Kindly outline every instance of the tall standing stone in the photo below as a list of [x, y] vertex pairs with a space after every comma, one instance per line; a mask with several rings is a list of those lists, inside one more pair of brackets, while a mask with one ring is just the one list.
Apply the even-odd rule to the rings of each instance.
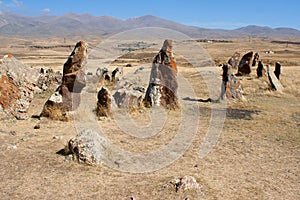
[[235, 52], [232, 57], [228, 60], [228, 64], [232, 66], [233, 69], [237, 69], [238, 67], [240, 55], [240, 53], [236, 52]]
[[223, 101], [226, 97], [227, 100], [234, 99], [243, 99], [243, 92], [240, 81], [239, 81], [237, 77], [233, 74], [229, 64], [224, 64], [222, 68], [223, 70], [222, 79], [221, 94], [221, 98]]
[[149, 84], [146, 93], [144, 100], [146, 107], [155, 106], [162, 106], [166, 108], [175, 108], [179, 106], [178, 102], [177, 93], [178, 84], [177, 79], [177, 68], [172, 50], [172, 40], [165, 40], [162, 48], [153, 60], [150, 78]]
[[221, 94], [221, 99], [223, 100], [225, 97], [227, 86], [229, 79], [229, 75], [230, 75], [229, 71], [230, 69], [230, 65], [228, 64], [224, 64], [222, 67], [223, 72], [222, 75], [222, 79]]
[[263, 76], [264, 75], [266, 71], [262, 62], [263, 61], [259, 61], [258, 64], [258, 66], [256, 70], [258, 78]]
[[252, 66], [256, 66], [256, 62], [257, 63], [259, 59], [259, 55], [258, 52], [256, 52], [253, 59]]
[[277, 61], [275, 65], [275, 69], [274, 73], [278, 80], [280, 80], [281, 68], [281, 64], [278, 62]]
[[86, 83], [85, 74], [85, 66], [87, 58], [87, 44], [83, 41], [79, 41], [76, 45], [74, 49], [68, 58], [63, 68], [63, 76], [61, 85], [57, 89], [55, 93], [51, 96], [45, 104], [41, 116], [48, 117], [53, 119], [64, 120], [69, 120], [68, 112], [77, 109], [80, 103], [80, 96], [81, 90], [85, 87]]
[[267, 72], [270, 83], [272, 88], [278, 91], [284, 90], [283, 89], [283, 87], [279, 80], [278, 80], [276, 76], [273, 72], [272, 70], [271, 72], [271, 68], [268, 64], [267, 66]]
[[253, 56], [253, 52], [249, 52], [243, 56], [239, 64], [238, 69], [238, 75], [246, 75], [251, 73], [251, 61]]

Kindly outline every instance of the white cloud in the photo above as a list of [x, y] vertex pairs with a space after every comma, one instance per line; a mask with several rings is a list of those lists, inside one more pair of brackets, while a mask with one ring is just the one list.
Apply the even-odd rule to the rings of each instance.
[[51, 9], [50, 8], [46, 8], [42, 10], [43, 13], [47, 13], [51, 12]]
[[0, 5], [4, 2], [0, 0]]
[[21, 1], [16, 0], [12, 0], [13, 4], [17, 7], [19, 7], [23, 5], [23, 2]]

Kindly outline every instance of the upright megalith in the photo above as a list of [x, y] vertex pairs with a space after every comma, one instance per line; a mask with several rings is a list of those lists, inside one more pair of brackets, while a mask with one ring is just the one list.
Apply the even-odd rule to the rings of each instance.
[[107, 88], [103, 87], [98, 91], [97, 97], [98, 101], [97, 99], [96, 115], [99, 117], [107, 117], [111, 116], [112, 112], [112, 98], [110, 92]]
[[275, 69], [274, 73], [278, 80], [280, 80], [281, 69], [281, 65], [280, 62], [276, 62], [275, 65]]
[[253, 52], [252, 51], [247, 53], [242, 57], [242, 58], [239, 63], [238, 69], [238, 73], [236, 74], [241, 75], [247, 75], [251, 73], [251, 61], [253, 56]]
[[224, 64], [222, 67], [222, 79], [221, 94], [221, 98], [222, 100], [226, 98], [225, 97], [228, 81], [229, 83], [230, 69], [230, 65], [228, 64]]
[[115, 83], [121, 79], [123, 75], [123, 67], [118, 67], [112, 71], [112, 82]]
[[223, 100], [228, 99], [226, 100], [235, 99], [243, 99], [243, 92], [240, 81], [232, 72], [231, 67], [229, 64], [224, 64], [222, 68], [223, 70], [222, 77], [221, 96], [221, 100]]
[[235, 52], [232, 57], [228, 60], [228, 64], [232, 66], [233, 69], [237, 69], [238, 67], [240, 55], [240, 53], [236, 52]]
[[80, 101], [80, 96], [81, 90], [85, 87], [86, 83], [85, 72], [85, 66], [87, 59], [87, 44], [83, 41], [79, 41], [65, 63], [63, 69], [63, 74], [62, 81], [61, 85], [57, 88], [56, 92], [48, 99], [44, 106], [41, 116], [59, 120], [69, 120], [69, 112], [74, 110], [79, 107]]
[[263, 76], [264, 74], [265, 76], [266, 71], [262, 62], [263, 61], [259, 61], [258, 64], [258, 66], [256, 70], [257, 74], [258, 79], [259, 78]]
[[167, 108], [175, 108], [179, 106], [177, 94], [178, 85], [177, 78], [177, 67], [174, 56], [172, 50], [172, 40], [165, 40], [162, 48], [153, 60], [149, 83], [144, 100], [145, 105], [146, 107], [157, 106], [161, 106]]
[[267, 70], [268, 78], [270, 82], [271, 87], [276, 90], [279, 91], [283, 90], [283, 87], [279, 80], [278, 80], [276, 76], [271, 69], [271, 68], [268, 64], [267, 66]]
[[258, 52], [256, 52], [253, 59], [252, 64], [252, 66], [256, 66], [256, 64], [259, 60], [259, 56]]

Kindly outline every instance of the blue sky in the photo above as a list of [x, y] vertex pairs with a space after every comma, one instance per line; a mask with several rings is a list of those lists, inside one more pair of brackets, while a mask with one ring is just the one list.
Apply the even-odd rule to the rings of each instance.
[[184, 24], [208, 28], [219, 28], [232, 29], [249, 25], [257, 25], [275, 27], [290, 27], [300, 30], [300, 1], [296, 0], [275, 1], [267, 0], [254, 0], [250, 1], [236, 0], [208, 0], [204, 1], [198, 0], [137, 0], [47, 0], [0, 0], [0, 10], [14, 12], [23, 15], [35, 16], [44, 15], [60, 15], [72, 12], [80, 14], [87, 13], [97, 16], [111, 16], [122, 19], [127, 19], [132, 17], [141, 16], [149, 14]]

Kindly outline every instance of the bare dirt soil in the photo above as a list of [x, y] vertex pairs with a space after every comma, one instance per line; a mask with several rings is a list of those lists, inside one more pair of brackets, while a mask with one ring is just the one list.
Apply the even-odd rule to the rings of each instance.
[[[271, 43], [272, 39], [266, 38], [246, 38], [233, 40], [229, 43], [200, 43], [209, 53], [215, 61], [217, 65], [224, 62], [236, 51], [243, 54], [249, 51], [259, 52], [264, 63], [274, 66], [276, 61], [280, 61], [282, 65], [281, 82], [285, 89], [281, 92], [269, 90], [267, 78], [257, 79], [254, 67], [250, 76], [241, 78], [245, 99], [227, 102], [226, 118], [222, 132], [216, 144], [207, 157], [199, 159], [199, 150], [210, 124], [211, 102], [199, 102], [188, 99], [182, 100], [199, 106], [200, 118], [196, 136], [184, 155], [168, 166], [153, 172], [139, 174], [118, 171], [105, 165], [99, 166], [91, 166], [84, 164], [79, 164], [55, 153], [65, 147], [69, 139], [77, 135], [73, 122], [52, 121], [45, 118], [38, 119], [32, 118], [24, 121], [8, 120], [0, 122], [0, 178], [0, 193], [1, 199], [106, 199], [158, 199], [183, 200], [187, 198], [192, 199], [300, 199], [300, 52], [300, 46], [291, 44], [277, 44]], [[76, 41], [69, 41], [65, 44], [57, 39], [34, 40], [13, 38], [7, 39], [1, 38], [4, 42], [0, 54], [12, 53], [17, 59], [34, 67], [50, 67], [56, 70], [62, 70], [62, 66]], [[180, 111], [173, 110], [168, 112], [168, 120], [160, 133], [148, 139], [139, 139], [122, 132], [116, 125], [113, 119], [99, 121], [109, 139], [115, 144], [122, 148], [135, 152], [148, 152], [163, 146], [174, 137], [174, 133], [178, 130]], [[174, 178], [179, 178], [186, 175], [194, 176], [201, 187], [201, 191], [194, 191], [176, 192], [174, 188], [165, 186]], [[178, 65], [178, 70], [189, 82], [193, 87], [198, 98], [205, 99], [209, 98], [205, 85], [201, 76], [191, 76], [191, 71], [183, 66]], [[29, 110], [29, 115], [39, 115], [47, 98], [51, 95], [51, 91], [36, 95]], [[150, 110], [145, 113], [133, 113], [131, 117], [139, 123], [145, 123], [150, 120], [146, 117], [140, 118]], [[122, 66], [128, 64], [120, 61], [118, 65]], [[39, 129], [33, 129], [37, 124], [41, 125]], [[138, 62], [134, 62], [133, 67], [138, 67]], [[96, 45], [98, 41], [91, 41], [92, 45]], [[275, 54], [265, 54], [271, 50]], [[44, 46], [50, 46], [50, 48], [40, 48]]]

